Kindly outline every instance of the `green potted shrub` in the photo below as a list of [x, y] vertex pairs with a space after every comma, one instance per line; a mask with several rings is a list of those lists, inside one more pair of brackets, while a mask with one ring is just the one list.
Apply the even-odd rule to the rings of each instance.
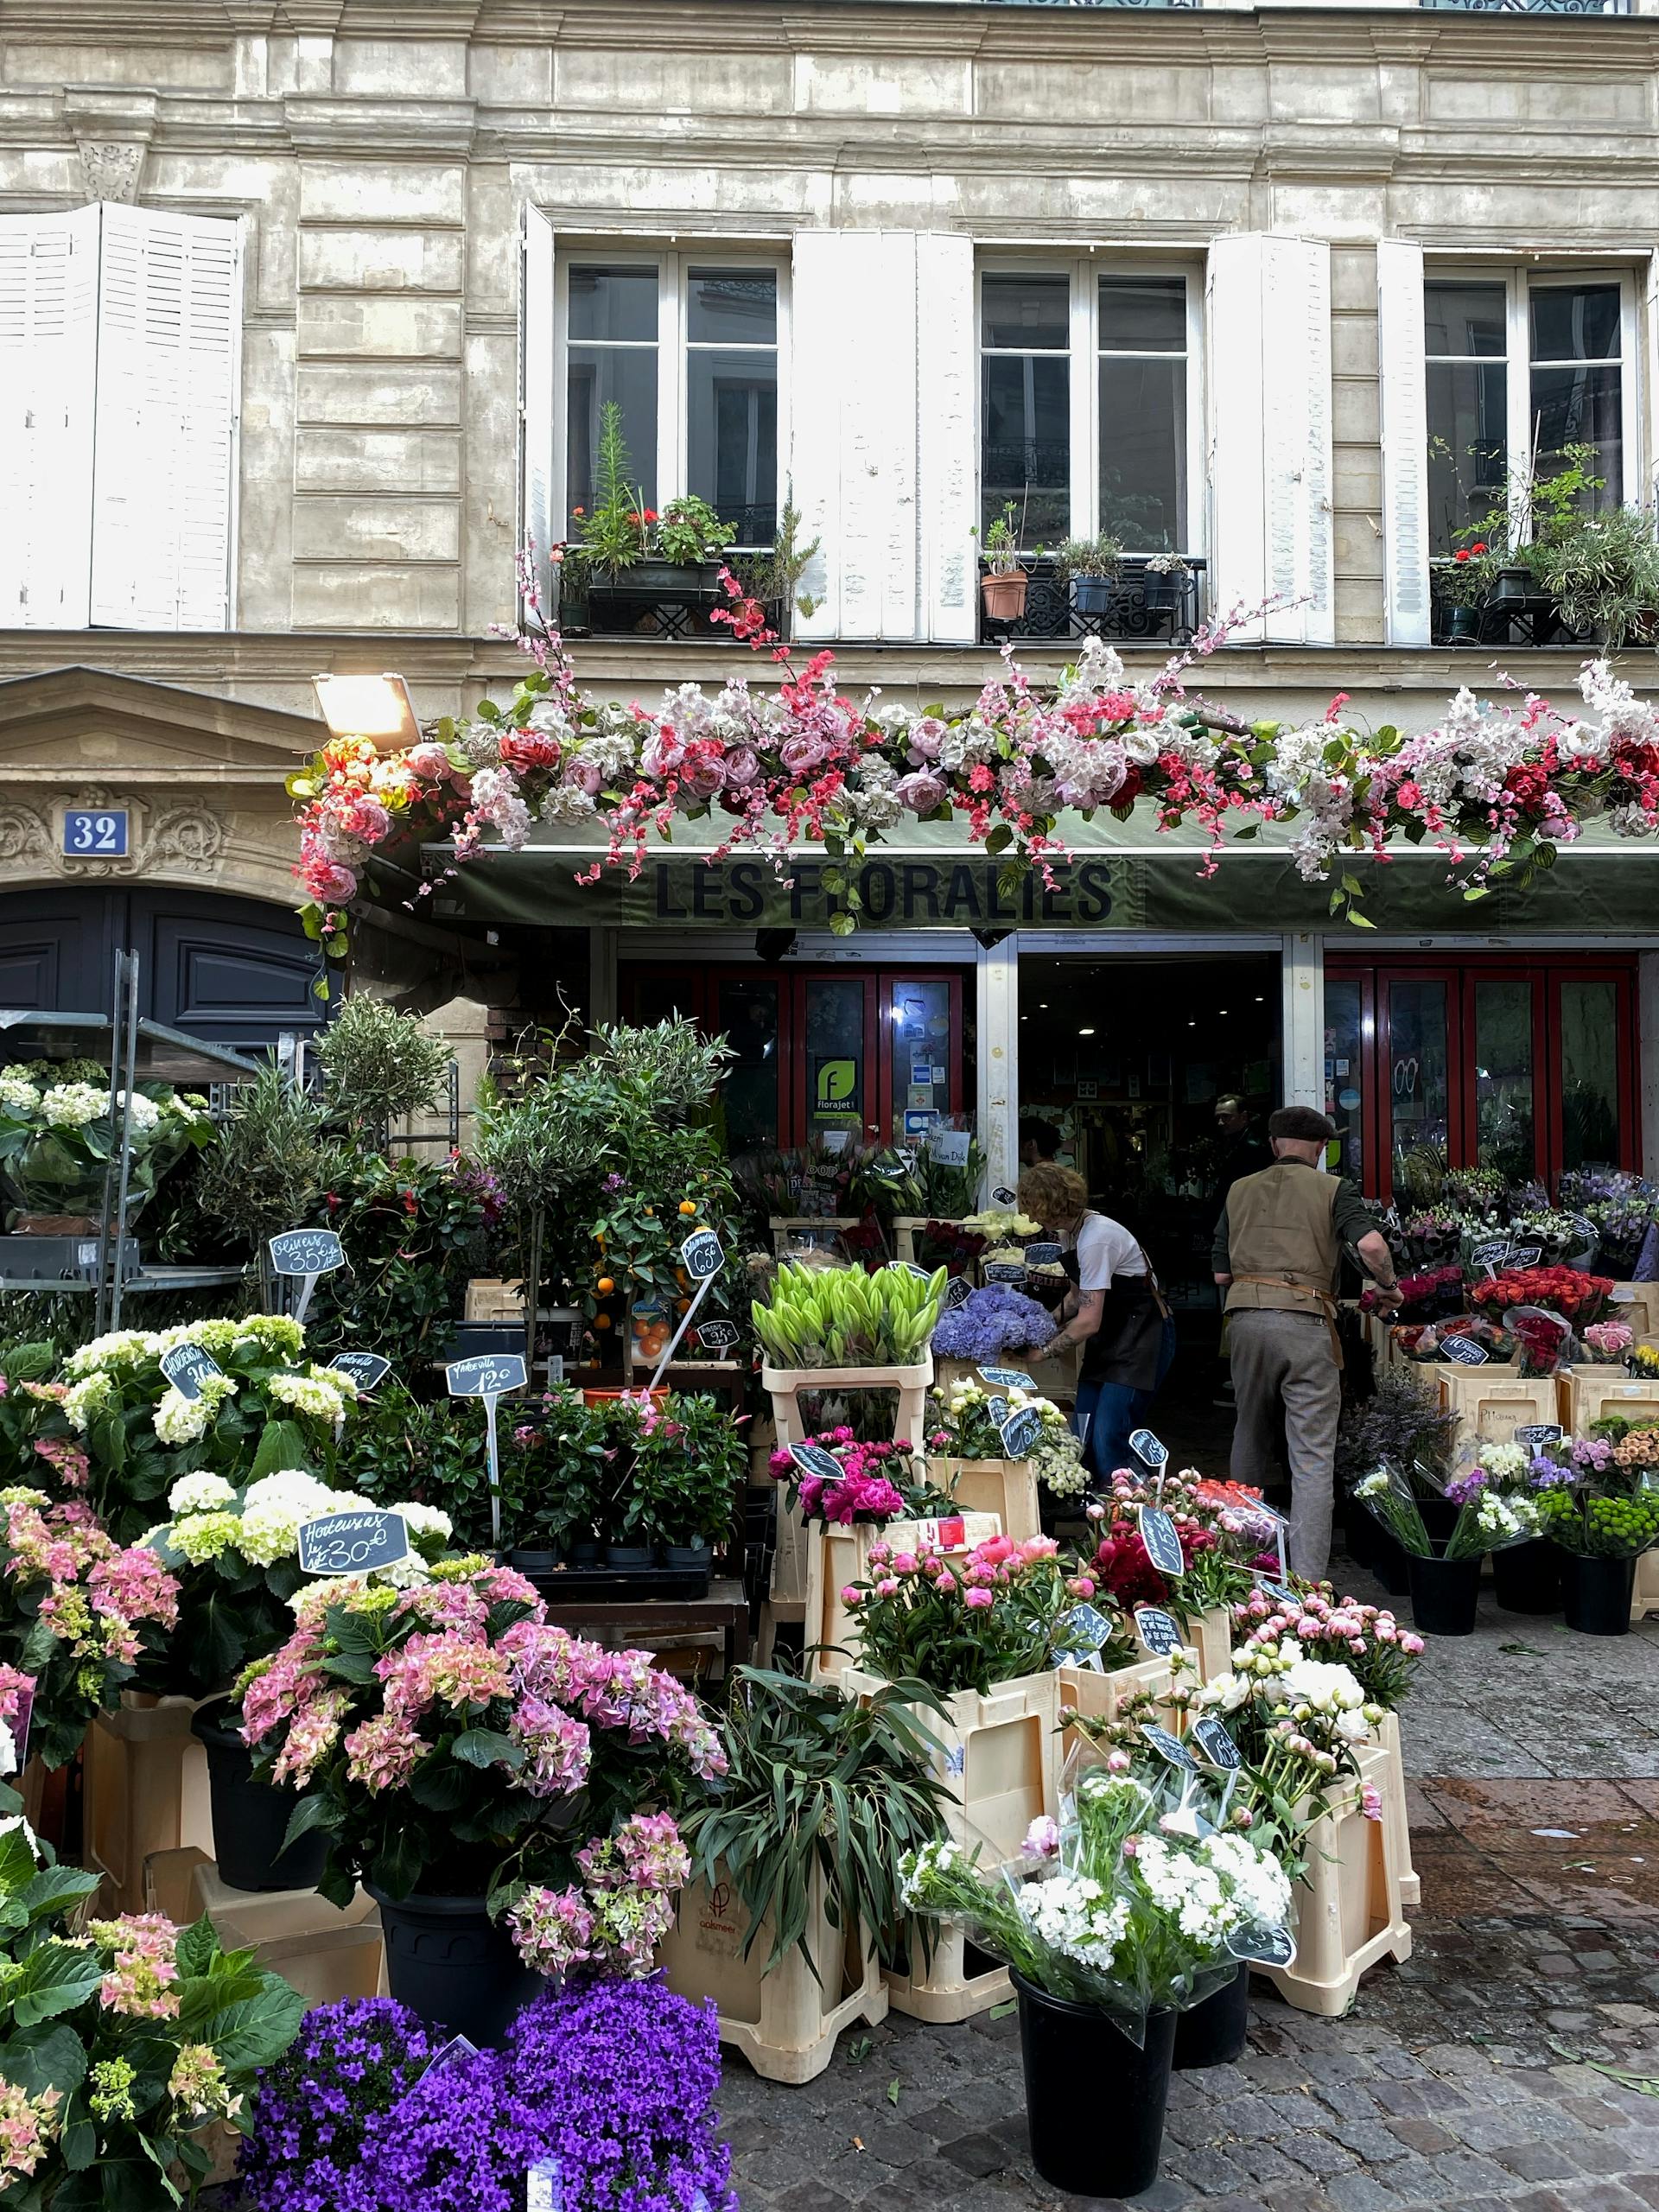
[[1652, 642], [1659, 616], [1659, 541], [1652, 512], [1636, 505], [1623, 505], [1599, 513], [1564, 516], [1551, 534], [1529, 548], [1530, 571], [1538, 588], [1554, 601], [1565, 622], [1577, 632], [1596, 635], [1611, 645]]
[[805, 571], [820, 550], [821, 540], [816, 537], [804, 546], [800, 542], [801, 516], [791, 496], [785, 496], [772, 546], [764, 554], [736, 558], [730, 564], [743, 590], [766, 608], [771, 626], [785, 633], [793, 613], [807, 617], [815, 612], [819, 601], [798, 588]]
[[601, 410], [594, 510], [572, 512], [581, 528], [580, 551], [588, 570], [588, 605], [620, 598], [633, 601], [699, 594], [714, 587], [715, 567], [736, 533], [706, 501], [691, 494], [671, 499], [660, 512], [648, 505], [642, 488], [630, 481], [631, 459], [623, 432], [620, 404], [607, 401]]
[[981, 576], [981, 589], [985, 614], [995, 621], [1019, 620], [1025, 613], [1030, 572], [1020, 559], [1020, 534], [1015, 526], [1016, 505], [1011, 499], [985, 531], [982, 547], [987, 572]]
[[747, 1476], [747, 1452], [728, 1406], [719, 1398], [676, 1394], [661, 1402], [630, 1400], [639, 1432], [634, 1448], [633, 1482], [647, 1498], [647, 1522], [665, 1567], [683, 1572], [709, 1572], [715, 1548], [732, 1539], [740, 1495]]
[[1123, 549], [1116, 538], [1103, 532], [1091, 538], [1069, 538], [1061, 544], [1054, 557], [1055, 576], [1068, 586], [1073, 609], [1080, 615], [1100, 617], [1109, 611], [1113, 590], [1122, 566]]

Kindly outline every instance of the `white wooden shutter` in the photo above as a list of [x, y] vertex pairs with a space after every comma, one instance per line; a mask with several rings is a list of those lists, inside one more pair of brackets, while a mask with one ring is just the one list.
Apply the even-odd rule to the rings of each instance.
[[[806, 536], [822, 538], [821, 563], [812, 564], [802, 588], [823, 603], [797, 626], [803, 638], [912, 641], [922, 635], [918, 507], [917, 238], [914, 233], [821, 230], [797, 233], [793, 260], [791, 364], [791, 475]], [[849, 345], [847, 333], [860, 327], [875, 334], [873, 342]]]
[[1212, 436], [1211, 463], [1217, 607], [1220, 611], [1277, 596], [1286, 602], [1234, 633], [1243, 640], [1332, 643], [1334, 621], [1329, 249], [1325, 243], [1248, 232], [1218, 239], [1212, 245], [1208, 285]]
[[531, 550], [533, 570], [543, 620], [556, 626], [549, 548], [564, 533], [555, 519], [554, 477], [556, 448], [555, 334], [555, 232], [542, 211], [527, 204], [524, 211], [524, 270], [521, 298], [521, 344], [522, 531]]
[[937, 642], [974, 642], [977, 636], [978, 596], [975, 537], [977, 481], [976, 419], [978, 352], [975, 314], [975, 251], [971, 238], [931, 232], [918, 239], [917, 294], [919, 506], [923, 569], [923, 635]]
[[97, 288], [99, 227], [96, 207], [61, 214], [0, 217], [0, 626], [85, 628], [89, 620], [92, 539], [93, 395], [98, 351]]
[[1384, 239], [1376, 246], [1381, 409], [1382, 478], [1386, 580], [1386, 636], [1390, 645], [1427, 645], [1431, 642], [1423, 249], [1416, 243]]
[[102, 207], [98, 389], [94, 445], [92, 621], [121, 627], [207, 630], [229, 627], [240, 346], [241, 235], [239, 223], [105, 203]]

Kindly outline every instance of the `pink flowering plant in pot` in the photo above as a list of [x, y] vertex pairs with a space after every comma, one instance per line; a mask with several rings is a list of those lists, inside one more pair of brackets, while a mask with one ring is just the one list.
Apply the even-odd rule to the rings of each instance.
[[13, 1720], [19, 1667], [36, 1681], [29, 1747], [50, 1768], [60, 1767], [74, 1755], [95, 1713], [113, 1708], [144, 1661], [158, 1657], [178, 1618], [180, 1585], [155, 1554], [140, 1545], [124, 1549], [111, 1540], [89, 1506], [79, 1501], [54, 1503], [41, 1490], [17, 1486], [0, 1492], [0, 1648], [10, 1664], [0, 1665], [0, 1717]]
[[951, 1510], [950, 1500], [918, 1477], [910, 1441], [870, 1442], [858, 1440], [852, 1427], [842, 1425], [807, 1440], [835, 1459], [844, 1471], [838, 1479], [804, 1471], [785, 1446], [773, 1451], [768, 1462], [773, 1479], [790, 1485], [791, 1501], [806, 1522], [878, 1526], [905, 1516], [918, 1517]]
[[385, 1898], [484, 1897], [493, 1919], [507, 1918], [522, 1960], [544, 1973], [590, 1966], [645, 1974], [688, 1866], [672, 1815], [727, 1768], [719, 1738], [692, 1696], [639, 1651], [608, 1651], [547, 1624], [543, 1604], [524, 1577], [477, 1555], [440, 1561], [428, 1582], [406, 1591], [315, 1584], [299, 1596], [294, 1634], [277, 1652], [246, 1669], [241, 1681], [243, 1732], [258, 1773], [302, 1795], [289, 1826], [288, 1843], [316, 1828], [329, 1838], [321, 1893], [344, 1905], [359, 1878]]
[[870, 1547], [871, 1580], [842, 1589], [863, 1667], [891, 1681], [917, 1679], [944, 1696], [964, 1689], [987, 1694], [995, 1684], [1039, 1671], [1049, 1663], [1057, 1623], [1069, 1607], [1095, 1598], [1094, 1578], [1063, 1566], [1055, 1540], [1040, 1536], [1020, 1542], [999, 1535], [964, 1554], [946, 1554], [925, 1542], [910, 1550], [878, 1541]]

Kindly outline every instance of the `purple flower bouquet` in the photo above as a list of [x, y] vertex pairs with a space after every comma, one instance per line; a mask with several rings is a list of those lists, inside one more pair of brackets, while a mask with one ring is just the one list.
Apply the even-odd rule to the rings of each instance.
[[931, 1346], [936, 1357], [993, 1363], [1011, 1351], [1037, 1349], [1049, 1341], [1056, 1327], [1051, 1315], [1039, 1302], [1003, 1285], [991, 1285], [974, 1292], [957, 1307], [943, 1314], [933, 1332]]

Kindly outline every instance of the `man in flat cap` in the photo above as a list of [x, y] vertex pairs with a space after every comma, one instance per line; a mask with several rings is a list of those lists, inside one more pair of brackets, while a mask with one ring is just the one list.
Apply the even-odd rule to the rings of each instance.
[[1237, 1413], [1231, 1457], [1233, 1479], [1257, 1487], [1272, 1480], [1276, 1437], [1283, 1428], [1294, 1483], [1287, 1556], [1294, 1573], [1317, 1580], [1326, 1573], [1331, 1538], [1334, 1454], [1341, 1399], [1341, 1353], [1336, 1329], [1336, 1292], [1342, 1248], [1351, 1246], [1377, 1286], [1381, 1309], [1390, 1312], [1401, 1303], [1391, 1254], [1353, 1185], [1321, 1172], [1334, 1127], [1323, 1113], [1294, 1105], [1273, 1113], [1267, 1127], [1274, 1165], [1232, 1183], [1217, 1224], [1212, 1251], [1215, 1281], [1224, 1288]]

